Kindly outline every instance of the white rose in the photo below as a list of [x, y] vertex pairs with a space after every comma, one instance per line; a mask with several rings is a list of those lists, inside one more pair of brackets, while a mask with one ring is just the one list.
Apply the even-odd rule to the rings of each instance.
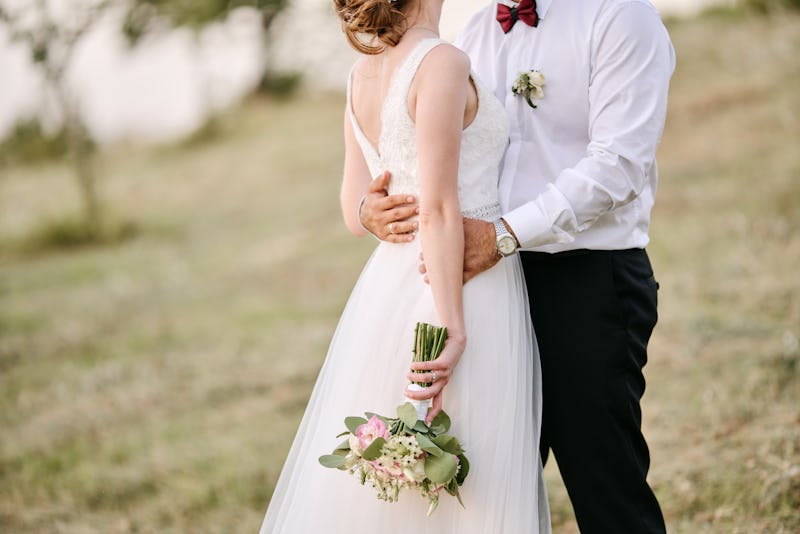
[[405, 475], [408, 479], [418, 483], [425, 479], [424, 462], [422, 461], [417, 461], [411, 466], [404, 469], [403, 471]]
[[350, 434], [348, 438], [349, 445], [352, 451], [359, 456], [363, 455], [363, 451], [361, 448], [359, 439], [355, 434]]
[[541, 99], [545, 96], [541, 87], [534, 86], [531, 92], [536, 99]]
[[540, 72], [536, 70], [531, 70], [533, 71], [528, 72], [528, 78], [531, 85], [541, 88], [544, 85], [545, 81], [544, 75]]
[[346, 455], [344, 467], [347, 469], [350, 469], [356, 466], [359, 460], [359, 457], [353, 450]]

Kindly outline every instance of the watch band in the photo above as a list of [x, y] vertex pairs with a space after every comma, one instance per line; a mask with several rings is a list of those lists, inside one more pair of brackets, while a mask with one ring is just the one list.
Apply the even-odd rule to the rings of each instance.
[[496, 233], [496, 238], [500, 238], [503, 234], [510, 234], [504, 224], [501, 218], [496, 220], [492, 222]]
[[509, 230], [502, 218], [493, 221], [496, 237], [497, 251], [500, 256], [506, 257], [511, 255], [519, 249], [519, 244], [514, 236]]

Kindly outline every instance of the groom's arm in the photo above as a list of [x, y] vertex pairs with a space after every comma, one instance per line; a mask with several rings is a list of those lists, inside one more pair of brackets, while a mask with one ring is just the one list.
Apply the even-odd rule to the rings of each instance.
[[587, 229], [602, 216], [629, 203], [640, 195], [652, 176], [656, 150], [662, 134], [666, 115], [668, 85], [675, 64], [674, 53], [667, 33], [656, 11], [649, 5], [631, 2], [622, 4], [598, 21], [592, 40], [591, 61], [592, 69], [589, 85], [589, 142], [585, 156], [572, 167], [566, 169], [536, 198], [507, 213], [504, 217], [524, 248], [573, 241], [576, 234]]

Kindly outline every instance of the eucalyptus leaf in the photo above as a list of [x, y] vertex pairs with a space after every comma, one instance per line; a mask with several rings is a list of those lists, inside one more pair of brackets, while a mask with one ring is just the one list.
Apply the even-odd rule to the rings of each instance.
[[350, 434], [350, 431], [344, 431], [342, 432], [336, 436], [337, 438], [345, 436]]
[[435, 417], [431, 423], [431, 426], [440, 426], [445, 429], [440, 433], [445, 433], [450, 429], [451, 425], [451, 421], [448, 415], [444, 411], [440, 411], [440, 413]]
[[456, 456], [445, 452], [440, 456], [428, 456], [425, 461], [425, 472], [427, 477], [435, 484], [445, 484], [455, 476], [457, 468], [457, 463]]
[[450, 494], [456, 497], [458, 501], [462, 508], [466, 508], [462, 500], [459, 489], [458, 488], [458, 484], [454, 484], [453, 486], [453, 490]]
[[319, 457], [319, 463], [325, 467], [329, 468], [342, 469], [345, 464], [345, 457], [337, 455], [324, 455]]
[[468, 460], [464, 454], [460, 454], [458, 457], [460, 464], [460, 468], [456, 476], [456, 480], [458, 485], [462, 485], [468, 474], [470, 469], [470, 465]]
[[350, 446], [348, 438], [341, 443], [337, 446], [335, 450], [345, 450], [349, 451], [350, 450]]
[[351, 416], [345, 418], [345, 425], [349, 432], [355, 434], [356, 430], [359, 426], [367, 423], [366, 419], [359, 417]]
[[436, 456], [440, 456], [444, 453], [439, 447], [424, 434], [418, 434], [415, 436], [419, 445], [422, 450], [432, 455]]
[[425, 422], [421, 420], [417, 420], [417, 421], [412, 429], [414, 432], [421, 433], [427, 433], [429, 430], [429, 428]]
[[463, 451], [458, 441], [453, 435], [442, 434], [431, 439], [438, 447], [451, 454], [455, 455], [459, 455], [463, 453]]
[[363, 453], [362, 456], [364, 459], [369, 461], [377, 459], [382, 454], [380, 452], [386, 441], [384, 438], [380, 437], [374, 440], [366, 449]]
[[407, 402], [397, 407], [397, 413], [400, 420], [409, 428], [413, 428], [416, 424], [418, 420], [416, 410], [411, 403]]

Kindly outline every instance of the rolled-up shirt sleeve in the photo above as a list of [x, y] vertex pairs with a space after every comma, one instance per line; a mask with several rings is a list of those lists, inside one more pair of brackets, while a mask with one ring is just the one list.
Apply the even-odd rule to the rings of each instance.
[[572, 167], [565, 169], [534, 199], [506, 213], [504, 217], [524, 248], [573, 241], [576, 234], [587, 229], [603, 215], [629, 203], [640, 195], [650, 180], [655, 179], [655, 153], [662, 134], [666, 115], [669, 81], [675, 66], [674, 50], [658, 14], [651, 6], [638, 2], [627, 2], [604, 14], [595, 22], [591, 48], [591, 73], [589, 87], [589, 141], [585, 156]]

